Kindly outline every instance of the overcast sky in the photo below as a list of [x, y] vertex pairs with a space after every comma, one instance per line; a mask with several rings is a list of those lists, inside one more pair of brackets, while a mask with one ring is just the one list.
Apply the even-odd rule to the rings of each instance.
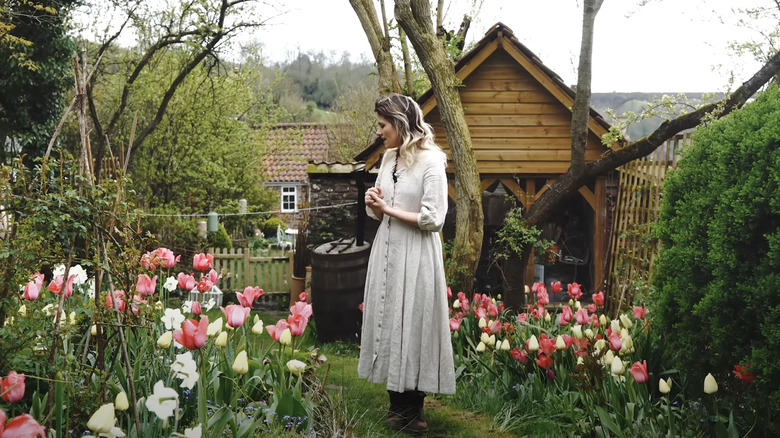
[[[730, 9], [736, 4], [743, 6], [754, 3], [767, 4], [769, 0], [656, 0], [643, 7], [637, 7], [638, 0], [605, 0], [596, 22], [592, 88], [594, 92], [629, 91], [658, 92], [682, 92], [724, 91], [728, 85], [729, 73], [734, 70], [736, 84], [746, 81], [760, 66], [749, 58], [736, 59], [730, 56], [726, 48], [729, 41], [745, 39], [754, 35], [734, 25], [737, 16]], [[582, 0], [485, 0], [470, 30], [468, 43], [480, 39], [491, 26], [500, 21], [512, 29], [518, 40], [538, 55], [543, 62], [570, 84], [575, 83], [581, 31]], [[269, 61], [283, 61], [310, 50], [332, 53], [337, 57], [347, 51], [355, 61], [362, 56], [371, 59], [369, 45], [358, 20], [348, 0], [287, 0], [286, 5], [264, 12], [273, 17], [263, 29], [255, 32], [254, 37], [264, 44], [264, 57]], [[446, 19], [448, 29], [456, 29], [464, 13], [469, 11], [474, 0], [448, 0], [450, 6]]]

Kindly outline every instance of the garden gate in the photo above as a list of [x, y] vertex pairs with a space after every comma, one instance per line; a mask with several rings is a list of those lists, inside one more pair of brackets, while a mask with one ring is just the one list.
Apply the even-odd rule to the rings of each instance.
[[636, 293], [635, 282], [649, 283], [655, 258], [660, 248], [660, 242], [651, 235], [652, 227], [658, 220], [663, 183], [668, 169], [675, 167], [681, 148], [690, 142], [690, 132], [679, 134], [658, 147], [651, 155], [628, 163], [620, 168], [620, 176], [610, 249], [608, 276], [605, 305], [608, 314], [617, 315], [620, 309], [633, 303]]
[[209, 252], [214, 256], [213, 268], [223, 275], [219, 285], [223, 292], [241, 292], [246, 286], [254, 286], [262, 288], [264, 292], [258, 300], [262, 305], [273, 306], [286, 306], [289, 301], [288, 281], [290, 274], [292, 252], [280, 250], [262, 250], [268, 253], [257, 257], [250, 248], [237, 248], [233, 249], [219, 248], [210, 248]]

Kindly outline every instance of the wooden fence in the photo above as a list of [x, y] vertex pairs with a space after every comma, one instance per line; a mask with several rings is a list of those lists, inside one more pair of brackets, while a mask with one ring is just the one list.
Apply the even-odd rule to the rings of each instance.
[[246, 286], [254, 286], [262, 288], [265, 293], [257, 300], [261, 306], [279, 307], [286, 306], [289, 302], [289, 292], [288, 283], [290, 275], [292, 253], [279, 250], [260, 250], [257, 256], [249, 249], [236, 248], [232, 249], [210, 248], [209, 252], [214, 256], [213, 266], [215, 270], [223, 275], [219, 284], [223, 292], [241, 292]]
[[608, 314], [615, 315], [624, 307], [632, 305], [637, 291], [650, 282], [654, 260], [660, 248], [660, 243], [652, 236], [652, 228], [658, 219], [663, 183], [668, 169], [675, 167], [681, 148], [690, 141], [690, 133], [683, 133], [676, 136], [663, 144], [651, 155], [628, 163], [619, 169], [620, 176], [610, 248], [606, 294], [606, 309]]

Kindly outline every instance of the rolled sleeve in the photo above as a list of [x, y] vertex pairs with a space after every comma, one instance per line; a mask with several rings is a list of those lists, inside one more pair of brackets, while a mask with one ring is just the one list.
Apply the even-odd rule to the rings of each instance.
[[421, 208], [417, 220], [418, 225], [422, 230], [437, 232], [442, 230], [445, 220], [448, 206], [447, 193], [447, 183], [445, 167], [445, 163], [440, 160], [431, 160], [427, 165], [423, 175], [423, 196], [421, 202]]

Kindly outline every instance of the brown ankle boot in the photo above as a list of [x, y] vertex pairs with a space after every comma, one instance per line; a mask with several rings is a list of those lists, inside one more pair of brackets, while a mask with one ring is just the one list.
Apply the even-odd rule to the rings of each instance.
[[406, 421], [403, 416], [406, 411], [404, 404], [404, 394], [388, 390], [390, 405], [385, 424], [388, 428], [395, 430], [401, 430], [406, 425]]
[[423, 411], [423, 406], [425, 393], [413, 390], [401, 393], [397, 393], [399, 397], [398, 419], [393, 421], [393, 427], [388, 423], [388, 427], [405, 432], [412, 433], [423, 433], [428, 431], [428, 426]]

